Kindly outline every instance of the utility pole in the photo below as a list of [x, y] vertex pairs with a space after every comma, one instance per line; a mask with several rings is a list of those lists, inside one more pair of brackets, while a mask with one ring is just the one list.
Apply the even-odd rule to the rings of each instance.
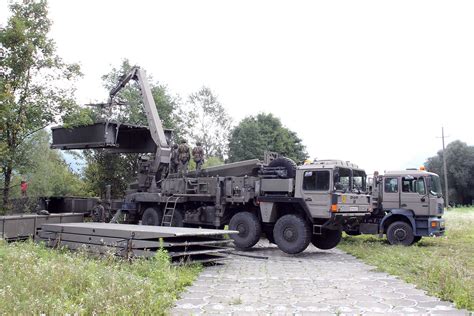
[[445, 192], [445, 198], [446, 206], [448, 209], [449, 205], [448, 184], [447, 175], [446, 156], [445, 153], [445, 144], [444, 127], [442, 127], [442, 136], [443, 156], [443, 168], [444, 174]]

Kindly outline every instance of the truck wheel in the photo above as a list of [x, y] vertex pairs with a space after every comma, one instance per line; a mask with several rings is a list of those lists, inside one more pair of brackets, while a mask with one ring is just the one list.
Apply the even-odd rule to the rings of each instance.
[[299, 215], [290, 214], [280, 217], [277, 221], [274, 228], [273, 233], [276, 245], [284, 252], [290, 254], [296, 254], [305, 250], [309, 244], [311, 237], [311, 228], [308, 222]]
[[286, 168], [287, 172], [287, 177], [290, 178], [294, 178], [296, 174], [296, 165], [294, 161], [289, 158], [285, 157], [278, 157], [270, 162], [268, 166], [271, 167], [282, 167]]
[[[177, 210], [176, 209], [173, 215], [171, 226], [174, 227], [183, 227], [183, 216], [181, 212]], [[166, 219], [169, 220], [169, 217]]]
[[142, 225], [159, 226], [161, 225], [162, 221], [163, 214], [161, 210], [160, 210], [156, 208], [150, 207], [146, 209], [145, 210], [142, 216]]
[[311, 241], [313, 245], [319, 249], [326, 250], [331, 249], [337, 246], [341, 240], [342, 236], [342, 231], [340, 230], [336, 230], [324, 229], [321, 235], [313, 235]]
[[259, 240], [262, 232], [262, 228], [259, 220], [255, 214], [247, 212], [239, 212], [234, 215], [231, 219], [229, 225], [229, 229], [239, 231], [239, 234], [230, 235], [234, 241], [235, 247], [244, 249], [253, 247]]
[[413, 243], [415, 238], [413, 232], [411, 225], [405, 222], [401, 221], [397, 221], [389, 225], [386, 233], [389, 243], [393, 245], [401, 245], [408, 246]]

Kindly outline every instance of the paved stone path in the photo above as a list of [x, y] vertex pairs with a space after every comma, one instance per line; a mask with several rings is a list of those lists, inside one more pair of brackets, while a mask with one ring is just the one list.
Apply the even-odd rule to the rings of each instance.
[[186, 290], [171, 312], [172, 315], [196, 315], [207, 314], [234, 315], [336, 315], [403, 315], [407, 314], [444, 315], [470, 315], [466, 310], [458, 310], [452, 304], [427, 295], [424, 291], [417, 289], [412, 285], [386, 273], [376, 272], [374, 268], [339, 250], [320, 251], [311, 245], [305, 252], [295, 256], [286, 255], [277, 248], [263, 240], [253, 249], [245, 254], [257, 256], [267, 256], [269, 259], [259, 259], [240, 256], [234, 256], [225, 264], [205, 268], [193, 285]]

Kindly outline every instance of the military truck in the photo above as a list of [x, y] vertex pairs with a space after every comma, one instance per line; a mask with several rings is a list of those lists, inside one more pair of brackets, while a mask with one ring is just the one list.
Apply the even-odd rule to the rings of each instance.
[[144, 71], [135, 66], [110, 92], [109, 104], [114, 104], [115, 95], [131, 80], [136, 80], [140, 88], [148, 122], [148, 128], [110, 122], [97, 123], [89, 127], [83, 126], [74, 129], [52, 128], [53, 148], [70, 149], [101, 148], [115, 152], [128, 152], [155, 153], [144, 156], [139, 169], [138, 179], [127, 191], [120, 214], [129, 223], [139, 223], [147, 225], [213, 227], [222, 228], [228, 225], [231, 230], [237, 230], [240, 234], [232, 236], [237, 247], [246, 249], [255, 245], [263, 233], [283, 251], [292, 254], [298, 253], [306, 249], [310, 242], [320, 249], [331, 249], [339, 243], [343, 227], [357, 221], [371, 212], [370, 196], [364, 193], [366, 184], [366, 173], [352, 163], [335, 160], [319, 161], [312, 164], [297, 167], [293, 161], [282, 156], [265, 163], [257, 159], [222, 165], [184, 174], [171, 174], [169, 170], [171, 139], [162, 126]]
[[444, 212], [444, 202], [442, 196], [439, 175], [424, 170], [408, 169], [400, 171], [389, 171], [382, 175], [375, 173], [371, 187], [371, 192], [373, 207], [373, 212], [355, 225], [346, 227], [345, 231], [350, 235], [367, 234], [377, 234], [381, 237], [385, 234], [390, 244], [407, 246], [417, 242], [424, 236], [442, 236], [445, 231], [445, 221], [442, 217]]
[[[229, 229], [239, 231], [239, 235], [233, 236], [236, 247], [246, 249], [255, 245], [263, 233], [282, 250], [287, 253], [298, 253], [306, 249], [310, 242], [320, 249], [329, 249], [335, 247], [341, 239], [341, 232], [344, 226], [360, 219], [370, 212], [370, 197], [362, 192], [366, 181], [365, 172], [352, 163], [335, 160], [321, 161], [309, 165], [297, 166], [288, 158], [280, 157], [266, 165], [258, 160], [252, 160], [203, 169], [202, 176], [194, 177], [192, 173], [184, 177], [170, 175], [161, 181], [161, 187], [155, 191], [136, 189], [127, 193], [122, 211], [128, 213], [128, 221], [150, 225], [195, 226], [221, 228], [228, 224]], [[352, 178], [357, 178], [360, 188], [353, 184]]]

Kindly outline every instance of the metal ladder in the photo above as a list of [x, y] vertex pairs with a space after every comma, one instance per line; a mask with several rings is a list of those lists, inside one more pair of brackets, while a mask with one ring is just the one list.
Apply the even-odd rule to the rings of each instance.
[[[172, 222], [174, 215], [177, 203], [180, 198], [180, 197], [169, 196], [166, 202], [163, 216], [161, 226], [166, 226], [170, 227], [172, 226]], [[173, 206], [169, 206], [170, 202], [171, 202]], [[174, 199], [174, 201], [171, 200]]]

